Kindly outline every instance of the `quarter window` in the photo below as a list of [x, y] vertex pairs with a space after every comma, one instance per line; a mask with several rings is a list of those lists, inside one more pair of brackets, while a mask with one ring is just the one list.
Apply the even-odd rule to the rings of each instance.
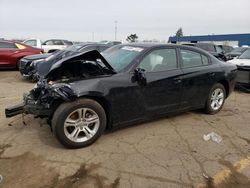
[[188, 50], [181, 50], [181, 54], [183, 66], [184, 68], [187, 67], [193, 67], [197, 66], [208, 65], [209, 62], [207, 57], [206, 56], [196, 52]]
[[176, 49], [160, 49], [158, 50], [154, 50], [143, 59], [138, 67], [143, 69], [147, 72], [154, 72], [170, 70], [178, 68], [177, 67]]

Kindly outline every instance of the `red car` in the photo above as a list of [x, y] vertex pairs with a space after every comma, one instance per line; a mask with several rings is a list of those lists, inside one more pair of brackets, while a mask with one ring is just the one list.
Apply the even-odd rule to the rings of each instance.
[[12, 41], [2, 40], [0, 42], [0, 68], [18, 68], [19, 66], [18, 67], [19, 60], [25, 56], [42, 53], [44, 51], [41, 49], [35, 48], [24, 44], [22, 43]]

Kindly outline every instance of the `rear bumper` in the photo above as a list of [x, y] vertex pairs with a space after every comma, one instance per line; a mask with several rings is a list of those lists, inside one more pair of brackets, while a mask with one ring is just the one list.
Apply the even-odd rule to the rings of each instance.
[[6, 108], [5, 111], [5, 115], [7, 118], [15, 116], [19, 114], [22, 114], [24, 111], [24, 104], [22, 103], [11, 107]]
[[238, 67], [237, 75], [236, 79], [236, 83], [245, 84], [249, 84], [250, 86], [250, 67], [249, 69], [245, 69], [241, 68]]

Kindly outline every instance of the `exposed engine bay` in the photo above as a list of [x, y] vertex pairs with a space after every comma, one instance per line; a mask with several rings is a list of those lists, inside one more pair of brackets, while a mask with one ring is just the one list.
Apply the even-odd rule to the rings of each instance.
[[52, 66], [49, 72], [45, 77], [41, 77], [33, 89], [29, 93], [24, 95], [24, 103], [16, 108], [10, 109], [6, 109], [10, 117], [20, 113], [28, 113], [36, 115], [39, 117], [46, 117], [51, 118], [55, 110], [62, 102], [75, 100], [78, 96], [72, 87], [72, 83], [75, 81], [88, 79], [102, 77], [111, 75], [115, 73], [112, 68], [100, 54], [99, 52], [94, 50], [78, 55], [69, 57], [59, 61]]

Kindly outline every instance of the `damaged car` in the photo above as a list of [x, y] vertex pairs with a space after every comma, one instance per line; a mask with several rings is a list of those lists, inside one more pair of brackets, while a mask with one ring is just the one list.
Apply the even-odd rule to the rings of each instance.
[[29, 93], [24, 95], [24, 102], [18, 105], [11, 107], [5, 109], [6, 117], [11, 117], [21, 113], [32, 114], [37, 117], [46, 118], [54, 134], [61, 144], [69, 148], [78, 148], [87, 146], [95, 142], [105, 130], [120, 126], [157, 118], [173, 112], [180, 112], [197, 109], [204, 109], [207, 114], [215, 114], [221, 110], [226, 99], [234, 89], [237, 67], [230, 63], [221, 62], [210, 54], [203, 50], [189, 46], [169, 44], [155, 44], [143, 43], [141, 44], [129, 44], [118, 45], [108, 49], [100, 54], [97, 50], [86, 51], [60, 60], [52, 65], [47, 75], [40, 79], [33, 89]]
[[39, 80], [39, 77], [42, 76], [46, 75], [50, 69], [52, 65], [61, 59], [84, 51], [92, 50], [96, 50], [100, 52], [101, 52], [105, 50], [110, 47], [108, 46], [103, 44], [93, 43], [79, 43], [81, 44], [76, 44], [64, 49], [65, 50], [58, 50], [52, 53], [43, 54], [30, 56], [27, 56], [21, 59], [19, 64], [20, 64], [19, 70], [20, 70], [21, 75], [25, 78], [34, 82]]
[[243, 54], [238, 57], [227, 62], [229, 62], [234, 64], [237, 66], [238, 70], [236, 81], [236, 87], [241, 90], [246, 92], [250, 93], [250, 48], [248, 48]]

